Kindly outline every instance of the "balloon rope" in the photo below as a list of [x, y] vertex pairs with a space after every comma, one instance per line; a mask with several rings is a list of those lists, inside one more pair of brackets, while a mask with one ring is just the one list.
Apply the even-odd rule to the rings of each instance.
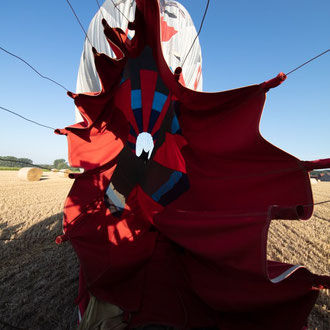
[[98, 0], [96, 0], [99, 10], [103, 19], [105, 19], [104, 14], [103, 16], [103, 12], [100, 5]]
[[119, 4], [115, 4], [113, 0], [111, 0], [111, 1], [113, 5], [122, 15], [129, 23], [130, 21], [129, 20], [124, 14], [118, 7]]
[[31, 65], [26, 61], [20, 57], [16, 55], [1, 47], [0, 48], [1, 50], [14, 57], [20, 60], [28, 66], [41, 77], [50, 81], [54, 83], [62, 88], [67, 91], [68, 91], [68, 89], [59, 83], [52, 79], [43, 75], [38, 71]]
[[199, 30], [189, 50], [181, 66], [181, 68], [183, 67], [188, 56], [194, 45], [194, 44], [198, 37], [202, 29], [203, 25], [208, 9], [210, 0], [208, 0], [207, 3], [204, 13]]
[[0, 110], [1, 109], [17, 116], [25, 120], [33, 123], [40, 126], [53, 130], [55, 130], [55, 128], [45, 125], [39, 123], [35, 121], [29, 119], [15, 112], [0, 106]]
[[85, 30], [76, 13], [69, 0], [66, 0], [66, 1], [70, 7], [73, 13], [76, 18], [76, 19], [83, 31], [86, 37], [86, 38], [91, 46], [93, 47], [93, 45], [91, 43]]
[[323, 201], [315, 203], [308, 205], [305, 206], [314, 206], [323, 204], [330, 203], [330, 200], [325, 200], [327, 201]]
[[325, 54], [330, 51], [330, 49], [327, 49], [327, 50], [320, 54], [312, 58], [299, 66], [287, 73], [285, 74], [288, 75], [299, 69], [305, 65], [309, 63], [319, 57]]
[[[22, 164], [29, 165], [31, 167], [36, 167], [47, 170], [50, 170], [50, 168], [38, 165], [31, 163], [26, 162], [18, 160], [15, 160], [3, 158], [0, 157], [0, 161], [9, 162], [21, 163]], [[3, 164], [2, 166], [4, 166]]]

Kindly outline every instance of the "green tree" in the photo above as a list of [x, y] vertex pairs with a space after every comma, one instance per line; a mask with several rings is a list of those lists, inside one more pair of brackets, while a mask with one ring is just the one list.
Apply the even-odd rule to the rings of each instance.
[[30, 165], [32, 166], [33, 165], [33, 161], [31, 159], [25, 158], [18, 158], [17, 160], [22, 163], [17, 163], [17, 167], [26, 167]]
[[54, 166], [54, 168], [59, 169], [67, 169], [69, 167], [65, 159], [56, 159], [53, 164]]
[[0, 166], [5, 167], [15, 167], [15, 168], [31, 166], [33, 165], [33, 161], [31, 159], [25, 158], [19, 158], [12, 156], [0, 156]]
[[17, 163], [13, 162], [18, 159], [17, 158], [13, 156], [1, 156], [0, 165], [0, 166], [7, 167], [17, 167]]

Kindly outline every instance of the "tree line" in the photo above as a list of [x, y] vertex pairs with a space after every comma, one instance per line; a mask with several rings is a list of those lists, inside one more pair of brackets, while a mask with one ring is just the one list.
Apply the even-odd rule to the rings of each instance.
[[[34, 164], [32, 160], [27, 158], [19, 158], [12, 156], [0, 156], [0, 167], [10, 167], [17, 168], [28, 167], [32, 167]], [[55, 160], [54, 160], [53, 164], [36, 164], [36, 165], [51, 169], [53, 168], [60, 169], [65, 169], [69, 168], [69, 166], [66, 161], [65, 159], [57, 159]]]

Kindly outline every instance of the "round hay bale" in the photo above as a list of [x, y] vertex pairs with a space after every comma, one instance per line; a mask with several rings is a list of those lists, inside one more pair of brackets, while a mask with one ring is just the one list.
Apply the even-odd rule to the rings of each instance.
[[51, 172], [59, 172], [59, 170], [55, 168], [51, 169]]
[[59, 173], [60, 177], [68, 178], [70, 173], [70, 170], [68, 169], [63, 169], [59, 170]]
[[22, 168], [18, 171], [18, 175], [19, 179], [26, 181], [39, 181], [43, 173], [43, 171], [41, 168], [31, 167], [24, 167], [26, 168]]

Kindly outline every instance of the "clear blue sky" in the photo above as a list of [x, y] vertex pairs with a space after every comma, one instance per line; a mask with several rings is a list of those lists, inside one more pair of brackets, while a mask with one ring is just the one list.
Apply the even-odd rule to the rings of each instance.
[[[280, 71], [287, 72], [314, 56], [330, 48], [330, 0], [279, 0], [275, 1], [259, 0], [233, 0], [229, 1], [211, 0], [200, 38], [203, 57], [204, 91], [217, 91], [236, 88], [265, 81], [277, 75]], [[74, 91], [78, 67], [84, 39], [84, 35], [65, 0], [37, 0], [33, 1], [19, 0], [2, 0], [0, 4], [0, 46], [22, 57], [42, 73]], [[272, 143], [301, 159], [307, 160], [330, 157], [330, 52], [289, 76], [285, 83], [269, 92], [261, 123], [261, 134]], [[61, 128], [74, 123], [74, 104], [63, 89], [39, 77], [27, 66], [0, 50], [0, 105], [49, 126]], [[30, 158], [36, 163], [51, 163], [57, 158], [68, 158], [66, 137], [54, 135], [51, 130], [36, 126], [0, 110], [0, 155], [9, 155]], [[86, 30], [98, 7], [95, 0], [70, 0]], [[188, 9], [198, 30], [207, 0], [181, 0], [182, 4]]]

